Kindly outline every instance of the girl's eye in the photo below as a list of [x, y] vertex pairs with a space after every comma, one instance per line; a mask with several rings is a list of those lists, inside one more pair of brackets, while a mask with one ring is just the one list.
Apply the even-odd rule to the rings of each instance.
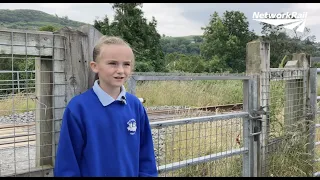
[[130, 64], [125, 64], [125, 66], [130, 66]]
[[117, 64], [115, 62], [112, 62], [108, 64], [115, 65]]

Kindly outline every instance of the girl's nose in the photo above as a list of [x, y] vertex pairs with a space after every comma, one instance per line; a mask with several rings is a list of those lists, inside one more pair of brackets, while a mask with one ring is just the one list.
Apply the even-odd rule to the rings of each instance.
[[117, 69], [118, 74], [119, 73], [123, 73], [124, 71], [124, 69], [122, 65], [119, 65]]

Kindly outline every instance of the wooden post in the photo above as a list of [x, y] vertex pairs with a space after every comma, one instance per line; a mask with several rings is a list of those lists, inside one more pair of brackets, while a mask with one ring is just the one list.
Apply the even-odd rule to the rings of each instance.
[[36, 124], [36, 166], [52, 165], [52, 129], [53, 131], [52, 122], [53, 117], [52, 110], [52, 84], [53, 80], [52, 73], [53, 69], [52, 62], [47, 60], [41, 60], [38, 56], [35, 60], [35, 68], [36, 74], [35, 72], [36, 86], [36, 98], [37, 96], [36, 105], [36, 112], [35, 116]]
[[53, 159], [53, 166], [55, 163], [55, 156], [57, 148], [57, 145], [59, 138], [61, 124], [61, 120], [63, 115], [64, 109], [66, 105], [67, 101], [67, 96], [66, 94], [67, 88], [66, 82], [67, 84], [66, 69], [66, 56], [65, 58], [66, 49], [65, 38], [59, 35], [59, 34], [53, 36], [53, 59], [54, 59], [53, 63], [54, 69], [53, 76], [53, 103], [54, 107], [53, 112], [53, 116], [54, 136], [52, 137], [52, 141], [53, 147], [52, 145]]
[[103, 35], [96, 29], [93, 26], [89, 25], [84, 25], [79, 28], [81, 32], [87, 34], [88, 38], [87, 37], [88, 47], [87, 51], [88, 59], [88, 63], [87, 61], [88, 67], [87, 69], [88, 73], [88, 88], [90, 88], [93, 86], [95, 77], [95, 73], [93, 73], [90, 67], [90, 61], [94, 60], [93, 59], [93, 51], [94, 47], [98, 41]]
[[66, 28], [62, 28], [59, 32], [53, 33], [55, 34], [54, 53], [54, 62], [55, 66], [54, 79], [55, 83], [54, 90], [54, 99], [55, 109], [54, 113], [55, 119], [54, 127], [55, 135], [53, 140], [55, 145], [54, 153], [57, 151], [60, 135], [60, 131], [62, 120], [63, 115], [65, 108], [68, 103], [74, 96], [79, 94], [87, 90], [87, 73], [86, 62], [88, 61], [85, 49], [87, 49], [87, 36], [79, 31], [74, 30]]
[[54, 51], [53, 55], [55, 60], [54, 63], [55, 70], [54, 75], [54, 96], [55, 94], [54, 101], [55, 108], [54, 113], [55, 120], [54, 127], [55, 135], [53, 141], [55, 146], [54, 149], [54, 154], [57, 150], [57, 146], [60, 136], [60, 131], [62, 120], [63, 115], [65, 108], [68, 103], [73, 97], [82, 93], [86, 91], [93, 86], [93, 82], [94, 74], [91, 70], [89, 64], [92, 59], [92, 53], [94, 46], [98, 40], [101, 36], [98, 31], [91, 26], [83, 26], [79, 30], [75, 30], [67, 28], [62, 28], [59, 32], [53, 33], [57, 36], [54, 36]]
[[[268, 74], [270, 67], [270, 44], [259, 40], [247, 43], [246, 69], [246, 73], [249, 75], [258, 75], [257, 82], [257, 86], [256, 88], [257, 92], [251, 92], [253, 93], [257, 93], [257, 97], [258, 103], [253, 103], [255, 107], [253, 107], [256, 111], [260, 107], [265, 107], [262, 109], [268, 112], [269, 98], [269, 88], [270, 80]], [[261, 169], [261, 165], [265, 163], [265, 151], [268, 137], [269, 119], [268, 115], [262, 115], [262, 122], [261, 127], [258, 127], [260, 123], [256, 122], [250, 125], [258, 125], [256, 127], [261, 130], [260, 141], [256, 141], [254, 144], [254, 151], [255, 157], [252, 157], [255, 159], [254, 164], [255, 169], [254, 170], [254, 176], [264, 176], [265, 173], [263, 169]], [[261, 148], [261, 154], [259, 153]], [[254, 127], [251, 128], [254, 129]]]

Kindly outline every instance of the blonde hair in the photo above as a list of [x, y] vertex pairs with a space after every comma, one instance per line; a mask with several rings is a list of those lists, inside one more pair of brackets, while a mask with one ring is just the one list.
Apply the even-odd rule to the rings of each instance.
[[[132, 49], [129, 43], [126, 42], [126, 41], [119, 37], [113, 36], [102, 36], [99, 40], [95, 46], [93, 50], [93, 61], [97, 62], [97, 59], [101, 52], [101, 47], [104, 45], [122, 45], [127, 46]], [[134, 68], [135, 60], [135, 59], [136, 58], [133, 58], [131, 66], [133, 71]], [[97, 73], [95, 79], [98, 79], [98, 75]]]

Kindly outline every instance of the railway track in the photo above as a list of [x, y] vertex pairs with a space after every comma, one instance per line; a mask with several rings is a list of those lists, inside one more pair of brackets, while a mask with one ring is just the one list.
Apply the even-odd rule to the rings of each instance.
[[0, 128], [0, 150], [8, 148], [25, 146], [30, 145], [35, 145], [36, 136], [35, 127], [35, 123], [29, 123], [31, 124], [19, 125], [1, 125]]
[[[219, 114], [224, 112], [237, 111], [242, 110], [242, 104], [241, 103], [237, 104], [232, 104], [213, 106], [178, 109], [155, 110], [151, 110], [147, 111], [150, 122], [174, 119], [193, 116], [201, 116]], [[27, 124], [19, 124], [15, 125], [11, 124], [5, 125], [0, 125], [0, 150], [8, 148], [19, 147], [31, 145], [35, 145], [36, 137], [35, 122]]]
[[184, 117], [197, 116], [201, 116], [217, 114], [224, 112], [237, 111], [242, 109], [242, 105], [240, 102], [239, 104], [235, 104], [219, 105], [215, 106], [199, 107], [191, 108], [171, 109], [155, 111], [151, 111], [147, 112], [149, 119], [151, 122], [165, 120], [180, 118]]

